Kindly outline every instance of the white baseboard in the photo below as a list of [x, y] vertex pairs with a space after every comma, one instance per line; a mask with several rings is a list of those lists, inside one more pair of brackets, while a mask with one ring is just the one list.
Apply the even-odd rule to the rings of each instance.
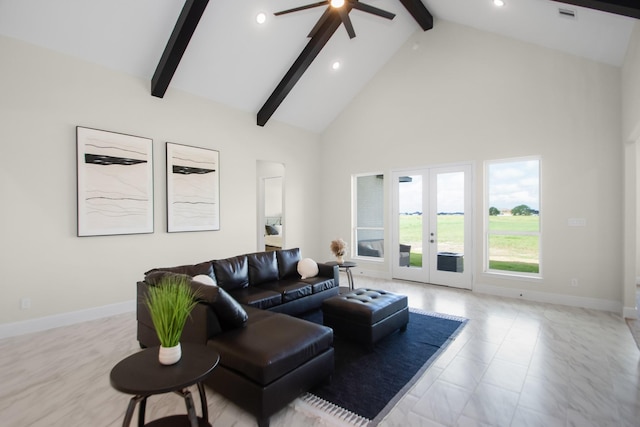
[[135, 311], [137, 306], [134, 300], [98, 307], [70, 312], [17, 322], [0, 324], [0, 339], [42, 331], [83, 322]]
[[[0, 324], [0, 339], [41, 331], [125, 313], [134, 312], [137, 308], [134, 300], [98, 307], [17, 322]], [[623, 307], [620, 302], [615, 301], [531, 291], [526, 291], [476, 283], [472, 291], [493, 295], [556, 304], [587, 308], [619, 313], [625, 318], [638, 319], [638, 311], [636, 307]], [[383, 279], [389, 279], [388, 274], [380, 271], [358, 269], [358, 271], [353, 271], [354, 276], [364, 276]], [[357, 286], [357, 277], [353, 278]]]
[[638, 319], [638, 312], [637, 307], [624, 307], [623, 310], [623, 317], [627, 319]]
[[368, 270], [358, 267], [351, 269], [354, 278], [354, 282], [357, 282], [357, 277], [362, 276], [381, 279], [392, 279], [389, 273], [385, 271], [373, 270]]
[[472, 291], [493, 295], [541, 302], [593, 309], [623, 314], [623, 308], [622, 303], [617, 301], [575, 296], [522, 290], [513, 288], [508, 288], [475, 283]]

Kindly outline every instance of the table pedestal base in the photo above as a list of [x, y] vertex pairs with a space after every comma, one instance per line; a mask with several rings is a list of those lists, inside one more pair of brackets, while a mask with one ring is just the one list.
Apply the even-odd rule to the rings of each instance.
[[[187, 410], [187, 415], [178, 415], [165, 417], [154, 421], [146, 425], [155, 427], [168, 426], [173, 426], [178, 427], [182, 426], [189, 427], [212, 427], [208, 420], [208, 410], [205, 390], [201, 382], [197, 384], [201, 402], [202, 417], [197, 417], [193, 400], [191, 393], [188, 389], [178, 390], [173, 392], [184, 397]], [[123, 423], [123, 427], [129, 427], [131, 422], [136, 405], [140, 402], [138, 421], [138, 426], [141, 427], [145, 426], [145, 422], [146, 403], [149, 396], [136, 395], [130, 399]]]
[[[191, 427], [192, 425], [187, 415], [175, 415], [156, 420], [146, 424], [146, 427]], [[198, 417], [197, 420], [198, 424], [196, 425], [199, 427], [212, 427], [210, 423], [202, 418]]]

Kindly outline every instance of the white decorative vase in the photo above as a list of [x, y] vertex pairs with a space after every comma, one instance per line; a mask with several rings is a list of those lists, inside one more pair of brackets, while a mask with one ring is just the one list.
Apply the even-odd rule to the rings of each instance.
[[176, 363], [180, 360], [181, 356], [181, 346], [179, 342], [176, 346], [170, 347], [165, 347], [161, 346], [159, 350], [159, 362], [164, 365], [171, 365]]
[[342, 255], [336, 257], [336, 260], [338, 264], [342, 264], [344, 263], [344, 259]]

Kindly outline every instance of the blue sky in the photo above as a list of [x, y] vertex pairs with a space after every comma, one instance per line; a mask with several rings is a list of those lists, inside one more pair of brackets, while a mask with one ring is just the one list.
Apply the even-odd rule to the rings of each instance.
[[499, 209], [511, 209], [516, 206], [524, 204], [533, 209], [539, 210], [539, 160], [523, 160], [515, 162], [503, 162], [490, 164], [488, 172], [490, 185], [489, 192], [489, 207], [495, 207]]

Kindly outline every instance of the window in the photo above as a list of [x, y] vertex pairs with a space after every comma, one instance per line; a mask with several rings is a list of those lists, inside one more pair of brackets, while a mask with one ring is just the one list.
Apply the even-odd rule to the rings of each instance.
[[355, 213], [354, 211], [355, 232], [354, 241], [357, 242], [354, 249], [355, 256], [362, 257], [370, 257], [380, 259], [384, 259], [384, 178], [382, 174], [376, 175], [363, 175], [354, 177], [354, 197]]
[[540, 213], [540, 160], [536, 158], [489, 161], [486, 166], [486, 189], [487, 205], [485, 213], [486, 247], [486, 271], [511, 274], [539, 276], [541, 271], [540, 266], [540, 242], [541, 238]]

